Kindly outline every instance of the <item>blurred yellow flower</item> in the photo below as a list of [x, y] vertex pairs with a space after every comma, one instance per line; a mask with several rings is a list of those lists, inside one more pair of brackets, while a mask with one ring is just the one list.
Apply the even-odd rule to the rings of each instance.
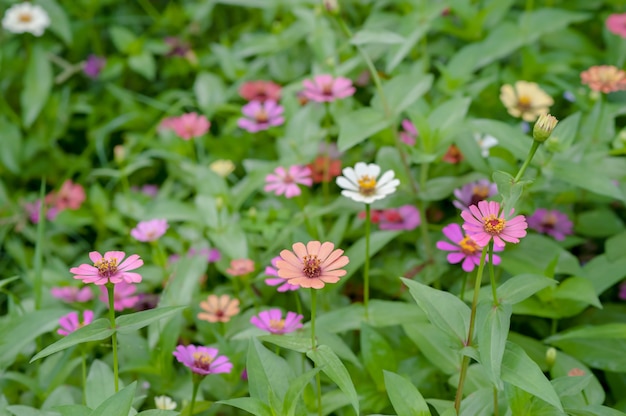
[[554, 104], [553, 99], [539, 87], [536, 83], [524, 81], [517, 81], [514, 86], [506, 84], [501, 87], [500, 94], [500, 98], [502, 102], [507, 109], [509, 114], [515, 117], [520, 117], [524, 120], [530, 122], [535, 121], [539, 115], [548, 113], [550, 106]]
[[209, 165], [210, 169], [217, 174], [222, 177], [226, 177], [235, 170], [235, 164], [230, 160], [220, 160], [215, 161]]

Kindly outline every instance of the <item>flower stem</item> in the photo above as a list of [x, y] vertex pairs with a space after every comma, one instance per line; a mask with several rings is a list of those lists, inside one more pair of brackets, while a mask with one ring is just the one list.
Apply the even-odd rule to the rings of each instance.
[[[471, 346], [472, 342], [474, 329], [476, 312], [478, 300], [478, 295], [480, 290], [488, 246], [487, 245], [482, 249], [481, 258], [476, 278], [472, 303], [469, 327], [468, 336], [464, 346], [468, 347]], [[457, 414], [460, 414], [460, 406], [463, 395], [463, 389], [469, 363], [469, 356], [465, 355], [464, 354], [462, 362], [460, 375], [454, 405]]]
[[81, 370], [83, 390], [83, 404], [86, 405], [86, 381], [87, 377], [86, 360], [84, 345], [80, 345], [81, 355]]
[[299, 295], [299, 291], [293, 291], [296, 303], [296, 309], [298, 314], [301, 315], [302, 315], [302, 304]]
[[494, 385], [493, 390], [493, 397], [494, 413], [493, 411], [494, 416], [499, 416], [498, 401], [498, 390]]
[[113, 363], [114, 379], [115, 392], [118, 392], [119, 388], [118, 351], [117, 353], [117, 336], [115, 320], [114, 299], [114, 284], [109, 282], [106, 285], [108, 295], [109, 305], [109, 316], [111, 327], [114, 331], [111, 336], [112, 340]]
[[194, 408], [198, 390], [200, 385], [201, 379], [199, 376], [194, 373], [193, 372], [192, 377], [193, 387], [192, 396], [189, 409], [189, 416], [192, 416], [194, 413]]
[[316, 289], [312, 288], [311, 289], [311, 335], [312, 349], [316, 348], [315, 325], [317, 297], [317, 293]]
[[36, 242], [33, 267], [34, 271], [34, 281], [33, 283], [35, 295], [35, 309], [39, 310], [41, 306], [42, 288], [43, 275], [42, 274], [44, 234], [46, 221], [45, 185], [45, 177], [42, 177], [39, 196], [39, 221], [37, 225], [36, 238]]
[[369, 284], [370, 248], [370, 240], [371, 218], [371, 209], [370, 204], [366, 204], [366, 208], [365, 213], [366, 213], [365, 224], [365, 252], [364, 275], [364, 298], [365, 318], [368, 319], [369, 317]]
[[489, 260], [489, 270], [491, 286], [493, 298], [494, 306], [497, 307], [499, 303], [497, 296], [495, 277], [494, 267], [493, 262], [494, 244], [493, 239], [489, 244], [489, 254], [488, 258]]
[[533, 141], [533, 143], [530, 150], [526, 160], [520, 169], [514, 180], [514, 183], [517, 183], [522, 177], [525, 171], [529, 165], [541, 143], [537, 141]]

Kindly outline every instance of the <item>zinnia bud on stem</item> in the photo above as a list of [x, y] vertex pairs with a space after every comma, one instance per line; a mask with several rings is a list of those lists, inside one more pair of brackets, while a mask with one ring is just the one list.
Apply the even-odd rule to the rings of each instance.
[[338, 14], [340, 9], [338, 2], [338, 0], [323, 0], [324, 8], [325, 6], [326, 11], [332, 14]]
[[534, 126], [533, 131], [533, 136], [534, 140], [541, 143], [546, 141], [550, 136], [552, 132], [557, 125], [558, 121], [555, 117], [549, 114], [542, 114], [537, 121]]

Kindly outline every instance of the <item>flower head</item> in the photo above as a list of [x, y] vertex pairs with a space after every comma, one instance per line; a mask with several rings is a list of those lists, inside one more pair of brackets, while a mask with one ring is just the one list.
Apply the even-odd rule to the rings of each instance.
[[225, 294], [220, 296], [212, 294], [207, 297], [208, 298], [200, 303], [200, 308], [204, 311], [197, 314], [198, 319], [205, 320], [212, 323], [219, 322], [228, 322], [231, 318], [239, 313], [240, 309], [239, 310], [240, 301]]
[[369, 204], [377, 200], [382, 199], [395, 192], [396, 188], [400, 183], [399, 179], [394, 179], [395, 173], [391, 170], [386, 171], [378, 180], [380, 172], [380, 167], [374, 163], [368, 164], [359, 161], [354, 168], [348, 167], [343, 169], [343, 176], [339, 176], [336, 181], [338, 186], [342, 188], [342, 195], [350, 198], [358, 202], [362, 202]]
[[295, 331], [303, 326], [301, 322], [304, 316], [293, 312], [288, 312], [283, 320], [281, 309], [272, 309], [270, 310], [261, 312], [257, 315], [252, 317], [249, 321], [255, 326], [272, 334], [277, 334], [281, 335]]
[[453, 205], [460, 210], [468, 209], [470, 205], [475, 205], [480, 201], [485, 200], [497, 194], [497, 185], [486, 179], [482, 179], [475, 182], [466, 184], [460, 188], [454, 189], [454, 195], [458, 200], [453, 201]]
[[147, 242], [154, 241], [158, 239], [165, 233], [169, 226], [166, 219], [154, 219], [152, 220], [139, 222], [136, 227], [132, 229], [130, 233], [132, 237], [139, 241], [143, 242]]
[[588, 85], [592, 90], [604, 93], [608, 93], [622, 90], [626, 90], [626, 72], [612, 65], [602, 65], [598, 66], [593, 66], [580, 74], [582, 84]]
[[[137, 290], [136, 286], [123, 281], [115, 285], [114, 296], [114, 310], [121, 311], [135, 307], [140, 302], [140, 296], [135, 294]], [[99, 299], [107, 305], [107, 309], [109, 304], [108, 291], [106, 287], [100, 285], [101, 291]]]
[[307, 165], [311, 171], [313, 183], [330, 182], [334, 178], [340, 175], [342, 163], [340, 159], [334, 159], [330, 156], [326, 155], [320, 155], [313, 162]]
[[101, 71], [106, 65], [106, 59], [93, 54], [90, 54], [86, 60], [83, 65], [83, 71], [87, 77], [92, 79], [96, 79], [99, 75]]
[[209, 165], [209, 169], [216, 173], [218, 175], [224, 178], [231, 174], [235, 169], [234, 163], [230, 160], [225, 160], [221, 159], [213, 162]]
[[474, 138], [480, 149], [482, 157], [485, 158], [489, 157], [490, 149], [499, 144], [498, 139], [488, 134], [482, 135], [478, 133], [474, 133]]
[[266, 81], [260, 80], [258, 81], [251, 81], [243, 83], [240, 87], [239, 92], [241, 97], [248, 101], [253, 101], [264, 102], [270, 100], [277, 102], [279, 101], [281, 94], [281, 86], [271, 81]]
[[179, 57], [189, 57], [190, 52], [192, 55], [193, 53], [189, 44], [189, 43], [177, 37], [173, 36], [169, 36], [164, 38], [164, 43], [170, 48], [165, 56], [172, 57], [176, 56]]
[[412, 205], [405, 205], [398, 208], [383, 210], [379, 217], [379, 228], [382, 230], [405, 230], [409, 231], [414, 229], [421, 224], [421, 220], [420, 213], [416, 207]]
[[173, 130], [179, 137], [185, 140], [202, 136], [208, 132], [211, 124], [205, 116], [193, 112], [191, 113], [184, 114], [178, 117], [171, 117], [164, 119], [161, 123], [161, 127], [164, 128]]
[[558, 120], [553, 116], [549, 114], [542, 114], [537, 121], [534, 126], [533, 131], [533, 138], [535, 141], [542, 142], [546, 141], [552, 133], [558, 122]]
[[79, 318], [79, 313], [75, 311], [69, 313], [63, 316], [59, 320], [59, 324], [61, 328], [57, 330], [57, 333], [63, 336], [66, 336], [71, 333], [84, 326], [89, 324], [93, 321], [94, 315], [93, 311], [89, 310], [84, 310], [82, 317], [82, 322]]
[[89, 287], [84, 287], [80, 289], [78, 287], [68, 286], [63, 287], [53, 287], [50, 291], [52, 296], [63, 301], [67, 303], [71, 303], [76, 302], [81, 303], [89, 301], [93, 298], [93, 293]]
[[242, 107], [242, 112], [244, 116], [238, 120], [238, 126], [252, 133], [268, 129], [273, 126], [278, 126], [284, 124], [284, 118], [283, 116], [284, 108], [275, 101], [273, 100], [267, 100], [263, 102], [254, 100], [250, 102]]
[[2, 24], [3, 28], [12, 33], [30, 33], [36, 36], [41, 36], [50, 24], [50, 19], [46, 11], [38, 5], [33, 5], [29, 2], [25, 2], [16, 4], [7, 9], [2, 20]]
[[340, 269], [347, 265], [349, 261], [348, 257], [343, 255], [344, 251], [340, 249], [334, 250], [334, 244], [330, 242], [322, 243], [318, 241], [309, 241], [306, 246], [301, 241], [292, 245], [293, 252], [288, 250], [282, 250], [280, 254], [281, 259], [276, 262], [278, 270], [278, 276], [287, 280], [289, 284], [295, 285], [306, 288], [322, 289], [326, 283], [335, 283], [339, 281], [340, 277], [345, 275], [347, 271]]
[[174, 401], [168, 396], [163, 395], [161, 396], [156, 396], [154, 399], [156, 408], [162, 410], [175, 410], [178, 404]]
[[618, 297], [622, 300], [626, 300], [626, 281], [624, 281], [620, 284], [619, 288], [619, 292]]
[[307, 79], [303, 81], [304, 91], [303, 89], [302, 94], [306, 99], [317, 102], [330, 102], [353, 95], [356, 91], [352, 84], [352, 80], [342, 77], [333, 78], [331, 75], [325, 74], [316, 76], [311, 80]]
[[85, 191], [82, 185], [74, 183], [68, 179], [62, 185], [57, 193], [53, 192], [49, 193], [46, 197], [46, 203], [53, 206], [59, 210], [69, 209], [74, 210], [78, 210], [84, 201], [85, 201], [86, 197]]
[[547, 94], [534, 82], [521, 81], [517, 81], [514, 86], [507, 84], [502, 86], [500, 92], [500, 98], [502, 102], [507, 109], [510, 115], [514, 117], [521, 117], [523, 120], [531, 122], [536, 120], [539, 115], [547, 113], [550, 106], [554, 104], [553, 99]]
[[297, 290], [300, 286], [290, 284], [284, 279], [279, 277], [276, 263], [282, 258], [279, 256], [275, 256], [271, 261], [271, 266], [267, 266], [265, 270], [265, 274], [269, 276], [276, 276], [269, 278], [265, 279], [265, 284], [272, 286], [278, 286], [277, 291], [280, 292], [292, 291]]
[[[29, 217], [30, 221], [35, 224], [39, 223], [41, 206], [41, 200], [38, 200], [34, 202], [28, 202], [24, 204], [24, 208]], [[48, 206], [46, 205], [46, 220], [53, 221], [59, 213], [59, 209], [53, 206]]]
[[404, 119], [401, 124], [404, 130], [399, 133], [401, 141], [409, 146], [413, 146], [416, 142], [418, 136], [418, 132], [416, 128], [412, 122], [408, 119]]
[[239, 276], [248, 274], [254, 271], [255, 265], [253, 260], [249, 259], [235, 259], [230, 261], [230, 267], [225, 271], [229, 274], [233, 276]]
[[465, 158], [460, 150], [455, 144], [451, 144], [442, 158], [442, 161], [452, 164], [458, 164]]
[[286, 198], [292, 198], [301, 194], [301, 190], [297, 184], [301, 184], [310, 187], [313, 182], [311, 176], [311, 172], [310, 168], [306, 166], [295, 165], [286, 169], [283, 167], [277, 167], [274, 172], [266, 176], [266, 184], [264, 188], [265, 192], [273, 192], [277, 195], [281, 195], [284, 194]]
[[548, 210], [543, 208], [539, 208], [527, 219], [528, 225], [531, 228], [541, 233], [550, 235], [559, 241], [564, 240], [566, 236], [572, 234], [573, 225], [566, 214], [556, 210]]
[[126, 253], [119, 251], [114, 251], [106, 252], [104, 256], [94, 251], [89, 253], [89, 256], [94, 265], [83, 264], [78, 267], [71, 268], [70, 272], [76, 275], [73, 278], [82, 280], [85, 283], [94, 283], [97, 285], [103, 285], [109, 283], [117, 284], [123, 281], [127, 283], [140, 283], [142, 278], [140, 274], [129, 271], [141, 267], [143, 263], [139, 256], [135, 254], [130, 256], [124, 261]]
[[[452, 223], [443, 228], [443, 233], [452, 243], [445, 241], [438, 241], [435, 246], [441, 250], [451, 252], [447, 255], [447, 259], [450, 264], [462, 263], [463, 270], [470, 273], [474, 268], [480, 264], [481, 254], [482, 248], [468, 235], [464, 234], [461, 228], [458, 224]], [[500, 257], [494, 254], [493, 257], [493, 264], [497, 266], [500, 262]], [[494, 251], [502, 251], [503, 247], [494, 246]], [[489, 256], [487, 256], [485, 261], [490, 261]]]
[[173, 354], [177, 360], [187, 367], [191, 369], [192, 372], [203, 375], [222, 373], [229, 373], [232, 369], [233, 365], [226, 356], [218, 356], [218, 350], [214, 348], [201, 346], [191, 345], [184, 346], [179, 344]]
[[606, 26], [609, 31], [623, 38], [626, 38], [626, 12], [621, 14], [613, 14], [609, 16], [606, 20]]
[[[500, 203], [493, 201], [490, 202], [482, 200], [476, 205], [471, 205], [468, 210], [462, 211], [461, 216], [465, 221], [463, 228], [469, 235], [480, 247], [485, 247], [493, 237], [494, 247], [505, 247], [505, 242], [518, 243], [520, 238], [525, 237], [527, 225], [524, 215], [521, 215], [508, 219], [500, 215]], [[515, 209], [511, 209], [507, 217], [511, 217]]]

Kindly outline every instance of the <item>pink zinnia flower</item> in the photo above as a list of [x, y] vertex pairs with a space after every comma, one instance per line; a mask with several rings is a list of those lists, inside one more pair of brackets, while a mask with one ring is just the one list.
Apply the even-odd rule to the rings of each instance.
[[280, 292], [292, 291], [296, 290], [300, 287], [296, 285], [289, 284], [285, 279], [278, 277], [278, 272], [276, 262], [282, 259], [280, 256], [275, 256], [271, 261], [272, 266], [267, 266], [265, 270], [265, 274], [271, 276], [276, 276], [276, 277], [264, 279], [266, 284], [272, 286], [278, 286], [277, 291]]
[[222, 373], [230, 373], [232, 369], [233, 365], [226, 356], [218, 356], [219, 351], [215, 348], [192, 345], [183, 346], [179, 344], [173, 354], [177, 360], [187, 367], [191, 369], [192, 372], [203, 375]]
[[193, 112], [191, 113], [184, 114], [178, 117], [172, 117], [164, 119], [161, 123], [162, 128], [172, 129], [179, 137], [185, 140], [189, 140], [206, 134], [210, 127], [210, 123], [205, 116]]
[[454, 190], [454, 195], [458, 200], [453, 201], [453, 205], [460, 210], [464, 210], [468, 209], [470, 205], [476, 205], [480, 201], [485, 200], [492, 196], [497, 194], [497, 185], [486, 179], [482, 179], [474, 182], [466, 184], [461, 187]]
[[86, 195], [84, 189], [80, 184], [76, 184], [68, 179], [62, 185], [58, 192], [59, 193], [52, 192], [46, 196], [46, 203], [55, 207], [59, 210], [68, 209], [75, 210], [79, 209], [82, 204], [86, 199]]
[[626, 38], [626, 13], [621, 14], [613, 14], [608, 17], [606, 21], [606, 26], [609, 31], [621, 37]]
[[580, 74], [582, 84], [588, 85], [592, 90], [604, 93], [617, 92], [615, 91], [626, 90], [626, 72], [612, 65], [602, 65], [598, 66], [593, 66]]
[[139, 241], [143, 242], [147, 242], [154, 241], [161, 237], [165, 233], [169, 226], [166, 219], [154, 219], [152, 220], [139, 222], [135, 228], [131, 230], [130, 234], [134, 238]]
[[304, 91], [303, 89], [302, 94], [306, 99], [318, 102], [330, 102], [353, 95], [356, 91], [352, 84], [352, 80], [342, 77], [333, 78], [331, 75], [325, 74], [316, 76], [311, 80], [307, 79], [303, 81]]
[[93, 298], [93, 293], [89, 287], [83, 287], [81, 290], [77, 287], [67, 286], [65, 287], [53, 287], [50, 291], [53, 297], [54, 297], [68, 303], [78, 302], [81, 303], [89, 301]]
[[253, 101], [264, 102], [270, 100], [278, 102], [281, 94], [281, 86], [271, 81], [266, 81], [260, 80], [258, 81], [251, 81], [243, 83], [240, 87], [239, 92], [241, 97], [248, 101]]
[[[140, 296], [136, 295], [135, 294], [137, 290], [136, 286], [123, 281], [115, 285], [114, 296], [114, 310], [119, 311], [135, 307], [140, 302]], [[107, 287], [101, 286], [101, 294], [99, 299], [106, 304], [108, 309], [109, 301]]]
[[252, 133], [268, 129], [273, 126], [278, 126], [284, 124], [284, 119], [283, 115], [284, 109], [276, 101], [270, 100], [263, 102], [254, 100], [250, 102], [242, 107], [242, 112], [245, 116], [238, 120], [238, 126]]
[[[524, 215], [519, 215], [509, 219], [501, 216], [499, 203], [494, 201], [480, 201], [477, 206], [472, 204], [468, 210], [462, 211], [461, 216], [465, 221], [463, 228], [480, 247], [485, 247], [493, 237], [494, 247], [505, 247], [505, 242], [518, 243], [520, 238], [525, 237], [527, 225]], [[511, 217], [515, 209], [511, 209], [507, 217]]]
[[232, 298], [228, 295], [224, 294], [220, 296], [213, 294], [206, 297], [208, 298], [200, 303], [200, 308], [204, 311], [197, 314], [198, 319], [205, 320], [212, 323], [219, 322], [228, 322], [234, 316], [240, 312], [239, 306], [240, 302], [237, 298]]
[[83, 313], [82, 321], [79, 321], [79, 316], [78, 312], [74, 311], [67, 314], [63, 316], [59, 319], [59, 324], [61, 328], [57, 330], [57, 333], [63, 336], [67, 336], [69, 334], [86, 325], [90, 324], [93, 320], [94, 315], [93, 311], [89, 310], [85, 310]]
[[421, 224], [420, 214], [417, 208], [412, 205], [405, 205], [398, 208], [383, 210], [379, 217], [379, 228], [382, 230], [405, 230], [409, 231], [414, 229]]
[[550, 235], [560, 241], [565, 239], [565, 236], [572, 234], [573, 225], [566, 214], [556, 210], [548, 210], [543, 208], [539, 208], [527, 219], [528, 225], [531, 228], [541, 233]]
[[[458, 224], [452, 223], [443, 228], [443, 233], [453, 244], [446, 241], [438, 241], [435, 246], [441, 250], [450, 252], [447, 256], [448, 262], [452, 264], [462, 263], [462, 267], [464, 271], [469, 272], [473, 271], [475, 267], [480, 264], [481, 254], [482, 249], [469, 235], [464, 235], [461, 228]], [[497, 266], [500, 262], [500, 257], [494, 254], [493, 257], [493, 264]], [[503, 247], [494, 246], [494, 251], [502, 251]], [[488, 254], [485, 261], [490, 261]]]
[[[30, 221], [35, 224], [38, 224], [39, 220], [39, 216], [41, 208], [41, 200], [38, 200], [34, 202], [28, 202], [24, 204], [24, 208], [29, 217]], [[51, 221], [55, 219], [59, 212], [58, 208], [51, 206], [46, 206], [46, 220]]]
[[297, 314], [294, 312], [287, 312], [286, 317], [282, 319], [282, 313], [280, 309], [272, 309], [267, 311], [263, 311], [249, 319], [251, 323], [260, 329], [270, 332], [272, 334], [277, 334], [281, 335], [295, 331], [303, 326], [301, 322], [303, 315]]
[[412, 122], [408, 119], [404, 119], [401, 124], [404, 130], [399, 133], [401, 141], [410, 146], [414, 145], [418, 136], [418, 132], [416, 128]]
[[233, 276], [239, 276], [248, 274], [254, 271], [255, 265], [253, 260], [249, 259], [236, 259], [231, 261], [230, 266], [226, 271], [229, 274]]
[[348, 257], [343, 255], [344, 251], [340, 249], [334, 250], [334, 244], [330, 242], [309, 241], [306, 246], [301, 241], [292, 245], [293, 252], [288, 250], [282, 250], [280, 253], [281, 260], [275, 262], [278, 269], [278, 276], [286, 280], [291, 284], [306, 288], [312, 288], [319, 289], [323, 288], [326, 283], [335, 283], [339, 281], [340, 277], [345, 275], [346, 271], [341, 268], [347, 265], [349, 261]]
[[75, 274], [74, 278], [82, 280], [85, 283], [94, 283], [97, 285], [103, 285], [109, 283], [117, 284], [123, 281], [127, 283], [140, 283], [142, 278], [140, 274], [133, 272], [128, 272], [142, 266], [143, 262], [138, 255], [134, 254], [124, 260], [126, 253], [119, 251], [114, 251], [106, 252], [103, 257], [99, 252], [94, 251], [89, 253], [89, 256], [94, 265], [84, 264], [70, 269], [71, 273]]
[[277, 195], [281, 195], [284, 194], [286, 198], [292, 198], [301, 194], [301, 190], [297, 184], [301, 184], [309, 187], [312, 186], [313, 181], [311, 175], [312, 173], [310, 168], [306, 166], [293, 165], [286, 170], [284, 167], [277, 167], [274, 172], [266, 176], [266, 184], [264, 188], [265, 192], [273, 192]]

